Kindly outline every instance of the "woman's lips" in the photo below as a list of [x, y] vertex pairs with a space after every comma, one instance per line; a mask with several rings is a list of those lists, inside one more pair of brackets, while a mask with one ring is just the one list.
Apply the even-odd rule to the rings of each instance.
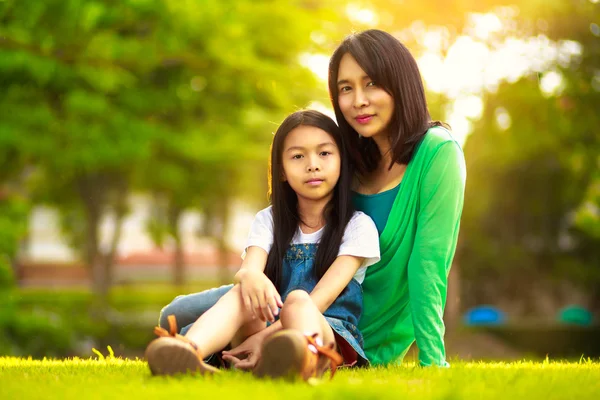
[[355, 120], [360, 124], [366, 124], [370, 122], [373, 117], [373, 115], [362, 115], [355, 118]]

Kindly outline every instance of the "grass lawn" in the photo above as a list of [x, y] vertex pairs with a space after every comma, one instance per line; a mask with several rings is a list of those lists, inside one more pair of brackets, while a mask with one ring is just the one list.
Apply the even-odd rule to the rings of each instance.
[[388, 368], [375, 368], [367, 370], [340, 370], [332, 381], [325, 380], [311, 386], [303, 382], [291, 383], [255, 380], [249, 373], [227, 371], [215, 377], [152, 378], [144, 361], [110, 358], [103, 359], [33, 360], [14, 358], [0, 358], [0, 393], [7, 399], [106, 399], [110, 398], [145, 399], [262, 399], [266, 400], [306, 398], [315, 399], [385, 399], [389, 398], [408, 399], [500, 399], [505, 400], [600, 399], [600, 362], [582, 361], [578, 363], [557, 362], [471, 363], [453, 361], [451, 369], [417, 368], [412, 364]]

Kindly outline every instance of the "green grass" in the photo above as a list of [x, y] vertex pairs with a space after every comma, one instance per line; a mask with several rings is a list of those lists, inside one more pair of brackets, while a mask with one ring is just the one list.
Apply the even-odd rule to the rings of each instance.
[[145, 399], [261, 399], [265, 400], [306, 398], [315, 399], [385, 399], [390, 398], [407, 399], [500, 399], [505, 400], [600, 399], [600, 363], [587, 361], [577, 363], [555, 362], [477, 363], [453, 362], [450, 369], [418, 368], [411, 364], [389, 368], [375, 368], [367, 370], [340, 370], [332, 381], [324, 380], [314, 385], [256, 380], [248, 373], [228, 371], [213, 377], [152, 378], [144, 361], [115, 358], [102, 359], [38, 360], [12, 358], [0, 358], [0, 392], [8, 399], [106, 399], [110, 398]]

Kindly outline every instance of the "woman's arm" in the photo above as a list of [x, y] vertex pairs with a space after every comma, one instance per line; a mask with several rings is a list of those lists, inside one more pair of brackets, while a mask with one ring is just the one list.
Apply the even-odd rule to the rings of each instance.
[[447, 279], [456, 247], [460, 221], [463, 205], [466, 171], [463, 153], [457, 143], [449, 141], [440, 145], [423, 179], [419, 196], [420, 205], [414, 246], [408, 264], [408, 274], [409, 292], [413, 323], [419, 354], [420, 365], [448, 366], [445, 358], [443, 313], [446, 301], [447, 287]]

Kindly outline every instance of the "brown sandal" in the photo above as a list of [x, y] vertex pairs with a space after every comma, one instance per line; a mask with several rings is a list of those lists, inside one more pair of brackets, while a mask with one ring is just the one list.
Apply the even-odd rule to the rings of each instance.
[[159, 337], [151, 342], [146, 349], [145, 356], [152, 374], [155, 375], [170, 375], [190, 373], [211, 374], [220, 372], [219, 370], [205, 363], [199, 350], [197, 345], [184, 336], [178, 334], [176, 320], [174, 315], [168, 316], [169, 328], [169, 332], [161, 327], [155, 327], [154, 332]]
[[330, 346], [322, 346], [317, 343], [315, 335], [305, 335], [295, 330], [284, 330], [274, 334], [266, 340], [263, 346], [261, 358], [254, 371], [255, 376], [259, 377], [282, 378], [288, 378], [292, 379], [299, 376], [304, 380], [312, 378], [320, 378], [328, 368], [331, 369], [331, 377], [332, 379], [338, 366], [342, 364], [344, 358], [335, 350], [333, 342]]

